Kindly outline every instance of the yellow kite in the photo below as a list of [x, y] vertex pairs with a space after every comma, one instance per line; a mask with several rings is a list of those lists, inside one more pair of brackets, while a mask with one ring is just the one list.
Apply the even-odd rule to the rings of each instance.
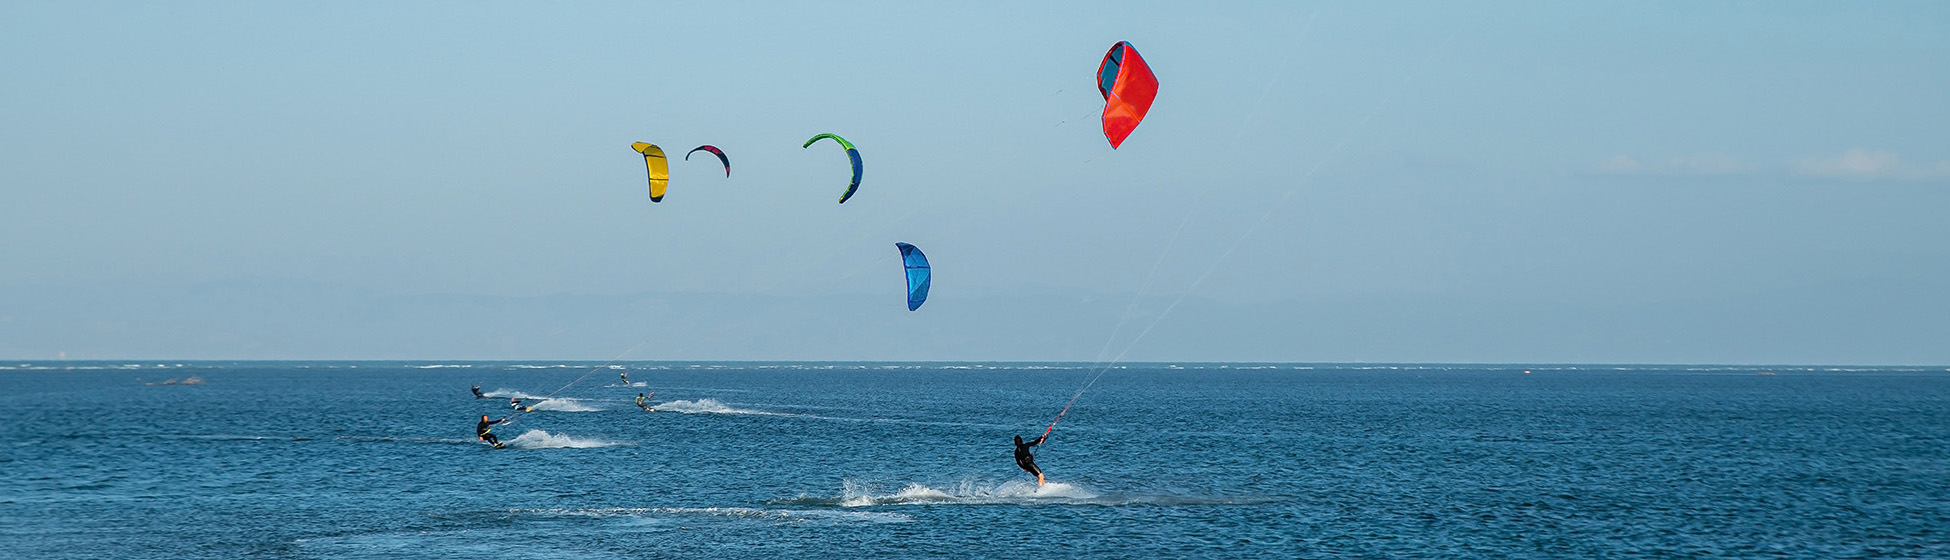
[[630, 146], [644, 156], [648, 172], [649, 196], [652, 202], [660, 202], [664, 196], [669, 182], [669, 169], [666, 156], [662, 149], [655, 145], [637, 141]]

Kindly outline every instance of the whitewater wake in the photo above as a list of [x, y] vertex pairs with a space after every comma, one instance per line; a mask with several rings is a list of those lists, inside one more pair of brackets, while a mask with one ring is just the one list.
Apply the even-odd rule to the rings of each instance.
[[693, 401], [687, 400], [677, 400], [658, 404], [653, 407], [660, 411], [667, 411], [691, 414], [735, 414], [758, 415], [785, 415], [781, 413], [732, 407], [714, 399], [704, 398]]
[[507, 398], [536, 399], [543, 398], [542, 396], [528, 394], [524, 392], [514, 390], [498, 388], [492, 391], [485, 392], [482, 394], [488, 397]]
[[851, 480], [843, 481], [842, 493], [836, 505], [843, 507], [857, 507], [887, 505], [959, 504], [966, 505], [1050, 503], [1086, 503], [1101, 498], [1099, 494], [1075, 485], [1061, 482], [1050, 482], [1040, 487], [1029, 481], [1009, 481], [996, 484], [988, 484], [965, 480], [951, 487], [938, 489], [921, 483], [911, 483], [892, 493], [878, 494], [868, 485]]
[[512, 439], [505, 442], [509, 447], [522, 449], [597, 448], [616, 446], [624, 444], [593, 439], [584, 439], [563, 435], [552, 434], [546, 431], [531, 429]]
[[564, 412], [596, 412], [604, 409], [585, 404], [575, 399], [567, 398], [550, 398], [527, 406], [531, 411]]
[[944, 488], [937, 488], [921, 483], [911, 483], [891, 493], [881, 493], [872, 485], [849, 479], [843, 481], [840, 497], [805, 496], [774, 502], [788, 505], [841, 507], [848, 508], [879, 506], [936, 505], [1085, 505], [1108, 506], [1131, 505], [1232, 505], [1266, 503], [1269, 499], [1249, 497], [1212, 497], [1165, 495], [1120, 495], [1100, 493], [1076, 484], [1060, 482], [1049, 482], [1039, 488], [1034, 482], [1023, 480], [989, 483], [966, 480]]
[[596, 508], [509, 509], [509, 513], [546, 516], [597, 517], [710, 517], [789, 524], [818, 524], [899, 523], [913, 521], [911, 516], [895, 513], [838, 511], [813, 509], [731, 507], [604, 507]]

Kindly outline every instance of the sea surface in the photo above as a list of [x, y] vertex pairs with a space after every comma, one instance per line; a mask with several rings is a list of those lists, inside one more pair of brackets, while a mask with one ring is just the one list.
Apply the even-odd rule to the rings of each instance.
[[[17, 362], [0, 364], [0, 558], [921, 558], [1950, 558], [1950, 372], [1944, 368], [1347, 366], [1274, 364], [1039, 364], [1009, 363]], [[1036, 458], [1051, 482], [1040, 488], [1013, 464], [1011, 436], [1034, 437], [1101, 370]], [[493, 450], [473, 437], [479, 415], [507, 416], [511, 396], [537, 407], [494, 431], [512, 445]], [[631, 399], [654, 390], [655, 414], [638, 410]]]

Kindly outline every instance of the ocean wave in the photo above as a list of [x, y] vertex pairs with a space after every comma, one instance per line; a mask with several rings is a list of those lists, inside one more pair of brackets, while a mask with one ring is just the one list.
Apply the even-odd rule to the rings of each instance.
[[[343, 435], [330, 438], [339, 441], [373, 442], [380, 443], [410, 443], [448, 445], [474, 445], [482, 443], [478, 438], [449, 438], [415, 437], [374, 436], [358, 435]], [[311, 437], [292, 437], [290, 441], [299, 442], [313, 441]]]

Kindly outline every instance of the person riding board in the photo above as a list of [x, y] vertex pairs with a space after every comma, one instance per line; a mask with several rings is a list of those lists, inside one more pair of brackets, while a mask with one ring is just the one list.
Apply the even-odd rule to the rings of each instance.
[[1033, 454], [1029, 451], [1031, 447], [1044, 443], [1047, 438], [1047, 434], [1027, 443], [1018, 435], [1014, 437], [1015, 449], [1014, 453], [1016, 462], [1020, 468], [1033, 475], [1037, 478], [1039, 488], [1045, 484], [1045, 477], [1035, 463]]
[[510, 400], [510, 404], [513, 409], [523, 412], [528, 412], [531, 407], [527, 408], [524, 408], [522, 399], [518, 397], [512, 397]]
[[628, 387], [632, 385], [629, 380], [626, 372], [619, 372], [623, 386]]
[[479, 385], [475, 385], [471, 387], [472, 394], [478, 398], [488, 398], [488, 396], [482, 393]]
[[505, 445], [499, 441], [497, 436], [491, 433], [491, 425], [507, 422], [506, 418], [494, 420], [490, 421], [488, 415], [483, 414], [480, 421], [477, 425], [477, 437], [481, 440], [489, 443], [495, 448], [501, 448]]
[[[647, 402], [650, 397], [640, 392], [639, 394], [635, 399], [635, 404], [641, 409], [647, 412], [657, 412], [654, 408], [647, 406]], [[654, 396], [654, 392], [652, 392], [648, 395]]]

